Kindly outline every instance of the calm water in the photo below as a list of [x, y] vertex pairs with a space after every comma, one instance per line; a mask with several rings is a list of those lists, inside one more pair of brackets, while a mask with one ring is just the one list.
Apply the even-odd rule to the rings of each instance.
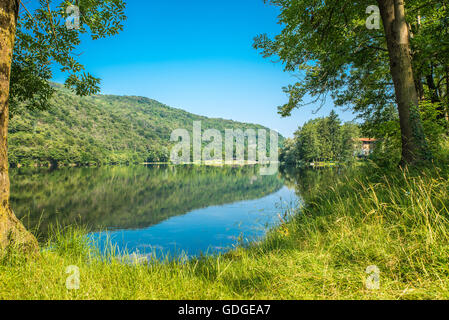
[[48, 227], [57, 223], [63, 226], [76, 224], [86, 226], [92, 231], [88, 236], [102, 248], [106, 238], [120, 249], [141, 254], [155, 254], [159, 256], [185, 254], [193, 256], [203, 253], [213, 253], [227, 251], [239, 241], [254, 241], [263, 236], [268, 229], [279, 222], [279, 216], [300, 201], [295, 191], [296, 184], [288, 174], [260, 176], [256, 167], [229, 168], [180, 166], [78, 168], [54, 170], [40, 169], [14, 169], [11, 173], [12, 206], [18, 217], [22, 219], [27, 227], [37, 229], [42, 240], [47, 237]]

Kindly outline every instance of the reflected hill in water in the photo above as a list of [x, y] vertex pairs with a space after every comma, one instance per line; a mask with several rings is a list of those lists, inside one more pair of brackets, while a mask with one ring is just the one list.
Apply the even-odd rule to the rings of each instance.
[[70, 168], [56, 170], [23, 168], [11, 170], [11, 202], [16, 215], [32, 230], [36, 230], [42, 238], [46, 238], [48, 227], [57, 223], [62, 226], [77, 224], [88, 227], [90, 231], [97, 231], [115, 229], [142, 229], [161, 222], [171, 217], [184, 214], [196, 209], [247, 200], [257, 199], [278, 191], [283, 185], [283, 181], [277, 176], [260, 176], [258, 167], [250, 166], [234, 168], [230, 167], [161, 166]]

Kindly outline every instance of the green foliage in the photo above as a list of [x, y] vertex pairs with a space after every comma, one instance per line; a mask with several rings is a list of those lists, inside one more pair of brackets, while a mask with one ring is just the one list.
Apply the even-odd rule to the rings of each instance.
[[297, 149], [295, 144], [295, 139], [287, 138], [284, 142], [283, 147], [280, 154], [279, 159], [281, 163], [290, 164], [295, 164], [298, 158]]
[[285, 163], [292, 164], [321, 160], [334, 161], [350, 161], [355, 159], [358, 144], [357, 140], [360, 136], [360, 130], [358, 125], [350, 122], [341, 125], [341, 121], [333, 110], [328, 117], [311, 120], [306, 123], [295, 132], [295, 137], [287, 142], [284, 147], [281, 154], [280, 160]]
[[[312, 120], [305, 124], [300, 130], [295, 133], [295, 135], [297, 142], [299, 159], [306, 161], [315, 159], [320, 158], [321, 155], [330, 150], [330, 145], [324, 145], [329, 142], [324, 140], [329, 136], [320, 136], [320, 133], [325, 133], [325, 128], [320, 126], [320, 124], [325, 125], [324, 121], [315, 120], [315, 121]], [[328, 153], [325, 155], [329, 155]]]
[[[401, 135], [397, 112], [391, 104], [389, 108], [385, 108], [382, 112], [378, 114], [375, 121], [367, 121], [362, 126], [362, 130], [366, 136], [375, 137], [378, 141], [376, 142], [374, 152], [371, 157], [374, 162], [381, 167], [389, 168], [395, 166], [399, 162], [401, 155]], [[426, 138], [426, 141], [432, 154], [438, 157], [444, 150], [443, 142], [447, 140], [445, 125], [446, 121], [441, 113], [441, 104], [428, 101], [422, 101], [420, 105], [420, 116], [422, 120], [424, 134]]]
[[[84, 66], [78, 62], [76, 51], [81, 42], [81, 37], [87, 33], [94, 40], [118, 34], [123, 28], [123, 21], [127, 19], [124, 13], [125, 2], [121, 0], [77, 0], [73, 2], [66, 0], [60, 0], [53, 2], [49, 0], [40, 0], [32, 12], [24, 6], [28, 5], [22, 1], [20, 5], [23, 7], [17, 21], [16, 37], [12, 65], [10, 91], [10, 107], [13, 114], [18, 107], [24, 105], [32, 110], [43, 110], [49, 107], [50, 98], [54, 92], [49, 82], [52, 77], [52, 67], [59, 67], [61, 71], [69, 73], [65, 85], [79, 95], [87, 95], [97, 93], [99, 89], [99, 79], [84, 71]], [[65, 24], [67, 17], [66, 10], [71, 4], [78, 5], [80, 13], [80, 29], [68, 29]]]
[[283, 89], [290, 97], [288, 103], [279, 108], [279, 113], [288, 117], [293, 109], [307, 104], [304, 99], [307, 95], [312, 97], [314, 102], [324, 102], [329, 93], [337, 105], [351, 105], [358, 111], [365, 111], [368, 106], [381, 106], [392, 99], [392, 84], [386, 85], [390, 82], [388, 58], [383, 30], [368, 30], [364, 24], [368, 16], [365, 12], [367, 7], [373, 4], [372, 1], [365, 0], [352, 2], [350, 6], [339, 0], [324, 1], [306, 0], [272, 0], [268, 2], [280, 8], [279, 21], [285, 28], [271, 40], [267, 35], [260, 35], [255, 40], [254, 47], [261, 50], [264, 57], [278, 56], [285, 65], [286, 71], [295, 72], [300, 75], [300, 81]]
[[[349, 105], [367, 119], [375, 117], [377, 112], [395, 102], [394, 90], [389, 68], [389, 60], [383, 28], [368, 30], [365, 24], [367, 17], [366, 8], [374, 3], [367, 0], [354, 1], [348, 6], [344, 1], [334, 0], [323, 2], [312, 0], [272, 0], [266, 1], [280, 9], [279, 21], [285, 27], [280, 34], [271, 39], [264, 34], [255, 38], [254, 47], [261, 50], [264, 57], [278, 56], [285, 65], [285, 70], [301, 74], [300, 81], [284, 89], [290, 96], [289, 102], [280, 108], [280, 113], [285, 116], [289, 115], [294, 108], [304, 106], [304, 96], [309, 95], [319, 101], [324, 101], [330, 92], [336, 105]], [[431, 94], [444, 93], [444, 79], [449, 63], [449, 40], [448, 6], [438, 1], [414, 0], [405, 2], [409, 22], [412, 27], [413, 37], [411, 41], [416, 82], [421, 82], [431, 93], [425, 98], [430, 98]]]
[[11, 120], [9, 130], [9, 160], [12, 165], [50, 164], [55, 165], [87, 165], [118, 164], [168, 161], [172, 144], [170, 140], [171, 131], [182, 128], [192, 132], [193, 121], [202, 121], [202, 130], [217, 129], [224, 134], [225, 129], [267, 129], [261, 126], [220, 119], [213, 119], [191, 114], [182, 110], [171, 108], [151, 99], [140, 97], [98, 95], [89, 97], [79, 97], [58, 85], [54, 85], [55, 93], [50, 104], [50, 109], [44, 111], [28, 110], [23, 106], [17, 109], [17, 113]]
[[360, 151], [356, 149], [360, 147], [360, 143], [356, 140], [361, 137], [360, 125], [350, 122], [344, 124], [340, 127], [341, 143], [340, 152], [338, 156], [344, 161], [350, 161], [354, 159], [355, 152]]
[[[393, 139], [392, 129], [399, 125], [399, 116], [391, 117], [391, 107], [396, 104], [395, 90], [390, 71], [390, 60], [383, 28], [368, 30], [365, 23], [369, 15], [365, 13], [367, 7], [376, 3], [371, 1], [363, 0], [349, 2], [338, 0], [320, 1], [312, 0], [267, 0], [267, 2], [280, 8], [279, 22], [283, 27], [281, 33], [270, 39], [265, 33], [255, 38], [254, 47], [260, 50], [264, 57], [277, 57], [285, 66], [285, 71], [297, 73], [299, 81], [283, 89], [289, 96], [289, 102], [279, 108], [279, 113], [284, 116], [289, 116], [293, 109], [309, 104], [324, 103], [330, 95], [335, 105], [350, 107], [371, 127], [378, 126], [377, 132], [387, 135], [389, 145], [384, 145], [384, 150], [403, 147]], [[415, 113], [412, 119], [424, 114], [428, 115], [434, 112], [437, 106], [440, 121], [436, 122], [423, 133], [419, 125], [412, 128], [414, 137], [419, 137], [428, 132], [434, 135], [431, 140], [436, 141], [434, 134], [440, 130], [434, 126], [439, 123], [449, 133], [449, 34], [448, 5], [440, 1], [413, 0], [405, 1], [406, 17], [411, 29], [411, 54], [414, 79], [420, 102], [420, 113]], [[391, 156], [386, 155], [385, 160], [397, 159], [394, 150]], [[422, 157], [426, 160], [429, 156], [427, 149]], [[370, 135], [377, 138], [386, 138], [379, 135]]]
[[442, 103], [433, 103], [430, 101], [423, 101], [420, 106], [422, 121], [423, 119], [423, 129], [425, 133], [430, 149], [433, 154], [437, 153], [441, 148], [441, 142], [444, 138], [444, 134], [446, 133], [446, 121], [442, 112]]

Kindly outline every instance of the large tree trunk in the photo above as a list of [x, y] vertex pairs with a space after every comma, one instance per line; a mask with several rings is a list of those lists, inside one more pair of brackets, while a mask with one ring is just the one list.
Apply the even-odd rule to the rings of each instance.
[[402, 139], [402, 165], [410, 164], [422, 161], [428, 157], [428, 151], [420, 117], [418, 107], [419, 106], [418, 95], [415, 85], [410, 50], [409, 33], [409, 29], [405, 19], [405, 9], [404, 0], [378, 0], [381, 15], [383, 22], [389, 54], [390, 62], [390, 69], [395, 89], [396, 100], [398, 107]]
[[9, 105], [8, 107], [11, 66], [19, 4], [18, 0], [0, 0], [0, 255], [13, 246], [30, 251], [35, 251], [37, 248], [37, 242], [34, 236], [30, 234], [16, 217], [10, 207], [10, 184], [8, 170], [7, 140], [9, 113]]

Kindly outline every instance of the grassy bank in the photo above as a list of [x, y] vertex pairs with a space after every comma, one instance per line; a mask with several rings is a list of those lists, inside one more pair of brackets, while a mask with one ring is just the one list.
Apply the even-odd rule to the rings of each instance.
[[[277, 229], [270, 232], [265, 241], [249, 248], [240, 248], [224, 256], [203, 258], [186, 263], [176, 262], [155, 262], [148, 265], [124, 264], [117, 260], [111, 252], [108, 261], [100, 261], [94, 251], [88, 247], [81, 231], [56, 232], [38, 259], [27, 260], [13, 252], [0, 263], [0, 299], [259, 299], [449, 299], [449, 172], [447, 163], [424, 169], [409, 171], [383, 171], [378, 168], [360, 167], [338, 175], [330, 169], [328, 177], [304, 192], [306, 204], [296, 215]], [[80, 269], [80, 290], [66, 290], [66, 267], [74, 264]], [[376, 265], [380, 271], [380, 290], [366, 289], [367, 267]]]

